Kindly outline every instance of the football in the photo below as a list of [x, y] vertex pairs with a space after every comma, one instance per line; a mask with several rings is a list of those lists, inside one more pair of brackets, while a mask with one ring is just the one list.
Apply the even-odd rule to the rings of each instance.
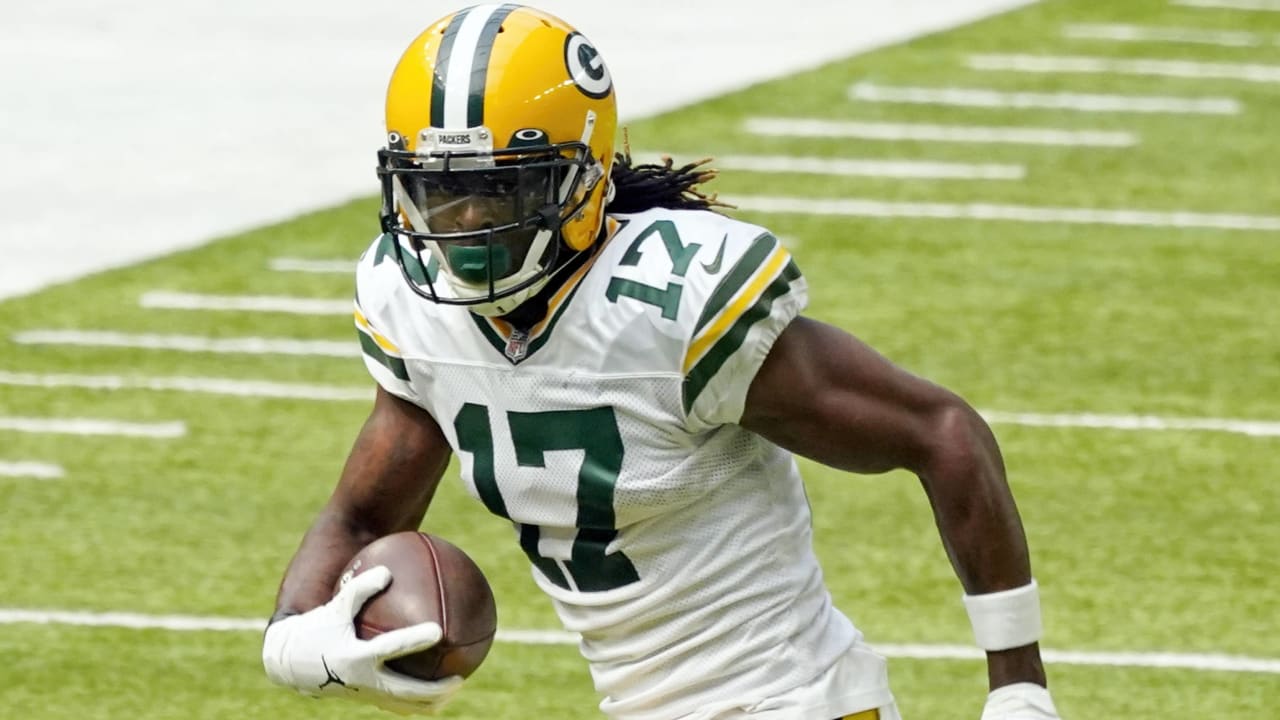
[[439, 537], [423, 532], [410, 531], [397, 533], [380, 538], [359, 551], [348, 564], [339, 579], [338, 586], [355, 575], [378, 565], [386, 566], [393, 576], [390, 585], [367, 602], [355, 618], [357, 637], [368, 639], [388, 631], [427, 621], [438, 623], [444, 632], [440, 643], [430, 649], [388, 661], [387, 666], [395, 672], [425, 680], [434, 680], [456, 675], [467, 677], [477, 669], [488, 653], [496, 632], [496, 607], [491, 588], [478, 566], [462, 550]]

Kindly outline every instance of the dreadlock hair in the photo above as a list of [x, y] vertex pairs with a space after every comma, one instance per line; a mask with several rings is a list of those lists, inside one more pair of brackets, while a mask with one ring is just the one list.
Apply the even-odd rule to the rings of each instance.
[[698, 186], [716, 177], [719, 170], [705, 166], [713, 160], [709, 157], [675, 168], [672, 157], [662, 156], [662, 163], [633, 164], [627, 132], [624, 127], [623, 152], [616, 153], [610, 177], [616, 193], [606, 208], [611, 213], [637, 213], [654, 208], [707, 210], [717, 207], [729, 208], [733, 206], [719, 202], [714, 194], [708, 196], [699, 190]]

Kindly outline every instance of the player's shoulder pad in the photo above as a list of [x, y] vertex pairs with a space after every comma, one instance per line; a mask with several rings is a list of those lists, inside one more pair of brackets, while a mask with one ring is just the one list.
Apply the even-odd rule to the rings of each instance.
[[411, 301], [407, 295], [412, 293], [407, 286], [393, 246], [396, 240], [392, 234], [382, 234], [367, 248], [357, 264], [354, 309], [354, 321], [367, 366], [379, 383], [392, 392], [403, 397], [410, 397], [409, 376], [404, 359], [403, 343], [410, 338], [410, 329], [399, 327], [407, 313], [397, 311], [397, 307]]
[[415, 254], [406, 249], [402, 254], [407, 265], [402, 269], [396, 255], [396, 238], [391, 234], [385, 233], [376, 237], [358, 260], [356, 274], [356, 304], [368, 315], [377, 315], [408, 291], [405, 275], [408, 274], [421, 284], [426, 284], [427, 277], [434, 281], [437, 272], [432, 259], [425, 268]]
[[628, 223], [616, 239], [623, 246], [613, 274], [625, 280], [635, 278], [633, 287], [611, 285], [611, 290], [644, 294], [664, 318], [674, 323], [683, 341], [679, 370], [685, 377], [684, 407], [688, 412], [712, 382], [748, 384], [776, 336], [803, 308], [808, 298], [804, 279], [786, 248], [765, 228], [706, 211], [656, 210], [620, 217]]

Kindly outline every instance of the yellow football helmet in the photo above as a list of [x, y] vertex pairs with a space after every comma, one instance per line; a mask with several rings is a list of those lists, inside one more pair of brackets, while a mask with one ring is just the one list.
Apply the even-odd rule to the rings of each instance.
[[617, 117], [612, 78], [594, 45], [562, 20], [532, 8], [509, 4], [489, 4], [462, 9], [435, 22], [409, 45], [392, 74], [386, 101], [387, 146], [378, 153], [383, 199], [381, 218], [383, 231], [397, 235], [396, 253], [407, 280], [418, 293], [436, 302], [467, 305], [479, 315], [504, 315], [536, 293], [573, 253], [590, 249], [599, 236], [609, 195]]

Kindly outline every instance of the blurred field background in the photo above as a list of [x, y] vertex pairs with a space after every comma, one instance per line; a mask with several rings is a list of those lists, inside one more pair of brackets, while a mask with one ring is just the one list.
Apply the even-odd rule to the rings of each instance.
[[[1050, 681], [1064, 718], [1269, 718], [1280, 701], [1280, 558], [1280, 313], [1280, 7], [1275, 2], [1053, 1], [630, 124], [636, 155], [667, 152], [684, 161], [715, 155], [724, 174], [711, 188], [739, 207], [730, 214], [769, 226], [786, 241], [811, 284], [813, 316], [844, 326], [900, 364], [960, 392], [993, 421], [1028, 531], [1044, 599]], [[327, 496], [372, 395], [349, 316], [350, 266], [376, 231], [376, 202], [369, 197], [154, 261], [0, 303], [0, 512], [0, 619], [0, 715], [35, 720], [118, 718], [375, 718], [380, 713], [351, 703], [310, 701], [269, 685], [260, 669], [258, 621], [269, 613], [279, 575], [315, 511]], [[859, 478], [804, 463], [820, 551], [837, 604], [891, 657], [891, 678], [906, 718], [977, 718], [986, 688], [981, 660], [937, 657], [972, 643], [958, 593], [917, 481], [903, 474]], [[466, 547], [495, 584], [504, 638], [445, 716], [599, 718], [587, 670], [570, 643], [529, 643], [527, 632], [558, 627], [505, 523], [489, 516], [447, 482], [424, 526]], [[46, 622], [59, 610], [101, 627]]]

